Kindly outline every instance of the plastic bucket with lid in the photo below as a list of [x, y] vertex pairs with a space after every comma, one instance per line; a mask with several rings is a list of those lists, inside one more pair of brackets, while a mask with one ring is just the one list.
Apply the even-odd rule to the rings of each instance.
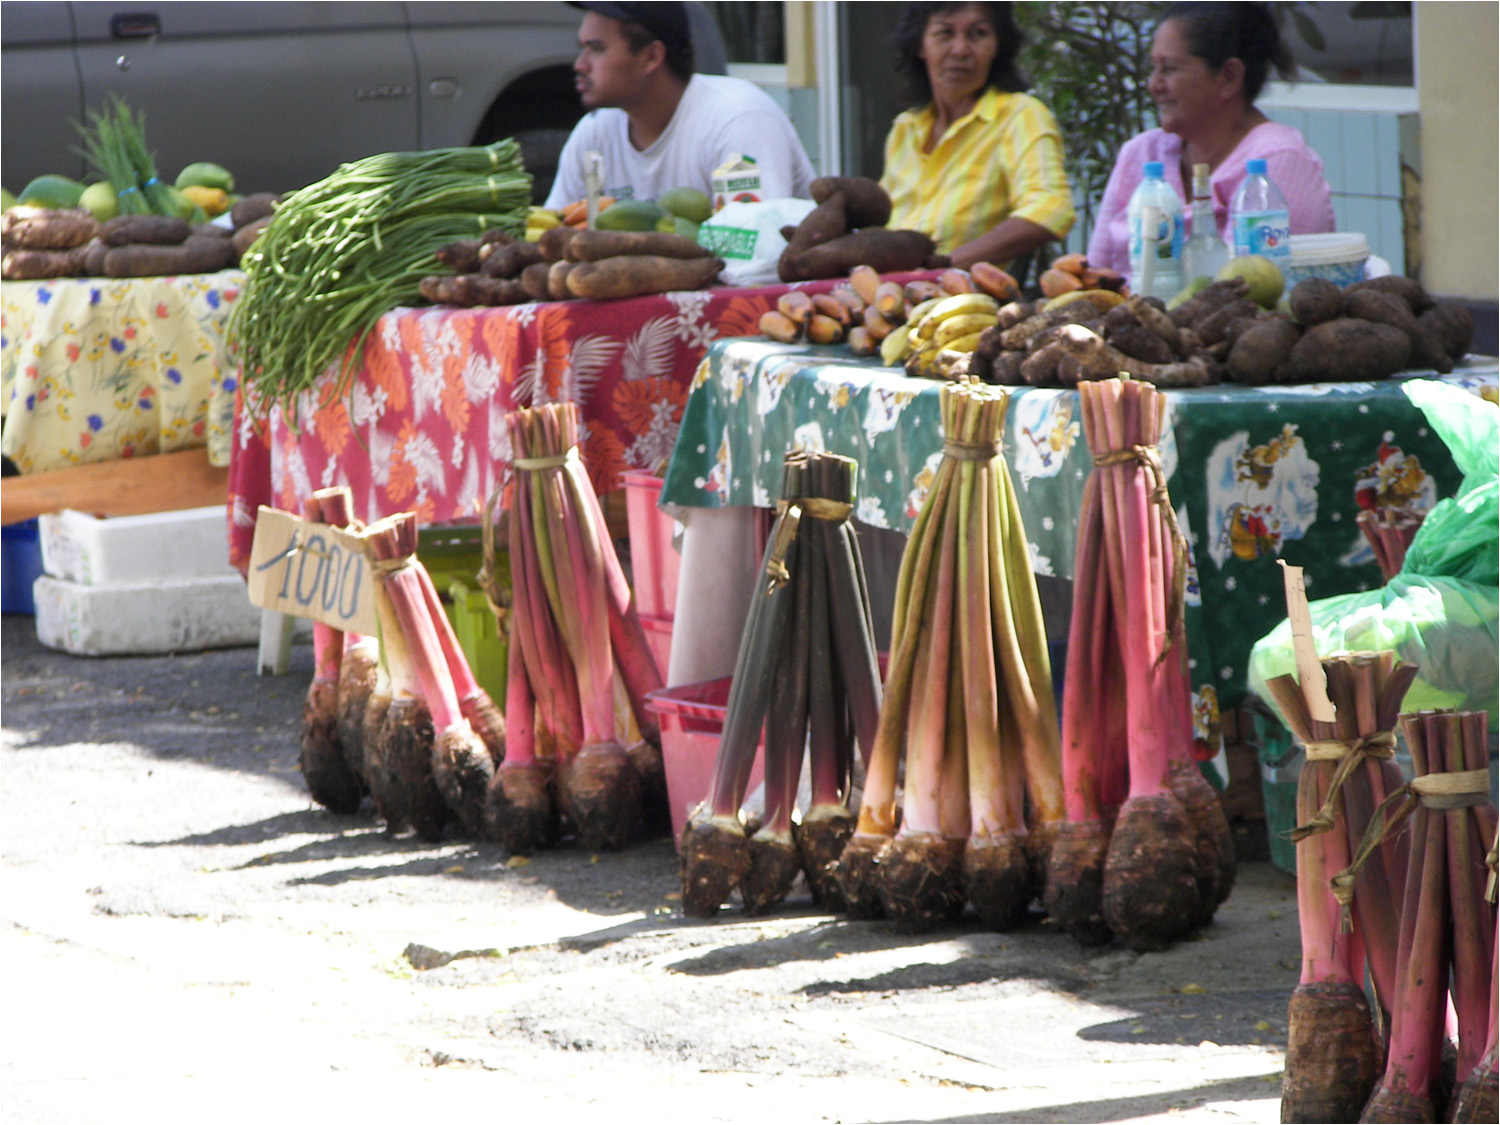
[[1291, 236], [1290, 266], [1286, 269], [1286, 286], [1289, 290], [1302, 280], [1315, 277], [1330, 281], [1344, 288], [1364, 279], [1366, 263], [1370, 253], [1368, 243], [1363, 234], [1339, 232]]

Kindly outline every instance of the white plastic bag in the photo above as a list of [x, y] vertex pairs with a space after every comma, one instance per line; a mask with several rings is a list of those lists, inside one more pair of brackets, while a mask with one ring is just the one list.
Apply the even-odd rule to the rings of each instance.
[[736, 202], [727, 204], [698, 227], [698, 242], [724, 260], [726, 264], [720, 275], [721, 282], [728, 287], [757, 286], [779, 282], [777, 263], [788, 242], [780, 233], [782, 226], [797, 226], [816, 205], [810, 200], [785, 198], [760, 202]]

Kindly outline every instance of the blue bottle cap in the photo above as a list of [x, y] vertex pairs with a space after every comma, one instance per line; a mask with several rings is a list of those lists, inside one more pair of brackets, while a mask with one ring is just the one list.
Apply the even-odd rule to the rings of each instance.
[[1164, 166], [1163, 162], [1157, 161], [1149, 161], [1144, 164], [1143, 169], [1143, 174], [1146, 179], [1159, 179], [1164, 177]]
[[1246, 161], [1246, 173], [1249, 175], [1265, 175], [1267, 171], [1266, 159], [1251, 159]]

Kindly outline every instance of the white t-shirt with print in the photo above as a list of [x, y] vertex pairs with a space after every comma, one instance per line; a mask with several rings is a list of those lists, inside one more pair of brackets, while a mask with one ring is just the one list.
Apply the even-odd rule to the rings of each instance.
[[712, 195], [712, 171], [737, 154], [753, 158], [761, 173], [763, 198], [810, 198], [811, 163], [787, 115], [764, 91], [747, 81], [726, 76], [693, 74], [664, 133], [646, 150], [637, 150], [629, 141], [627, 113], [620, 108], [603, 108], [590, 112], [577, 124], [561, 152], [558, 172], [545, 205], [556, 208], [586, 197], [584, 162], [586, 152], [597, 151], [603, 155], [603, 194], [617, 198], [654, 199], [674, 187], [691, 187]]

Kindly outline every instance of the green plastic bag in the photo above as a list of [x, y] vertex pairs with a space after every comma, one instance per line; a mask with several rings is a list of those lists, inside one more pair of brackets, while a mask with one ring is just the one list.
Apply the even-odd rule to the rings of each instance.
[[[1401, 571], [1378, 589], [1319, 600], [1309, 604], [1315, 647], [1321, 657], [1344, 651], [1387, 651], [1418, 666], [1418, 676], [1402, 704], [1407, 711], [1444, 707], [1489, 711], [1492, 731], [1500, 717], [1500, 645], [1496, 638], [1500, 613], [1500, 412], [1495, 405], [1465, 390], [1439, 381], [1413, 380], [1402, 387], [1448, 447], [1464, 479], [1457, 494], [1433, 506], [1409, 547]], [[1255, 644], [1250, 657], [1249, 687], [1265, 701], [1272, 701], [1264, 682], [1278, 675], [1296, 672], [1289, 625], [1285, 621]]]

